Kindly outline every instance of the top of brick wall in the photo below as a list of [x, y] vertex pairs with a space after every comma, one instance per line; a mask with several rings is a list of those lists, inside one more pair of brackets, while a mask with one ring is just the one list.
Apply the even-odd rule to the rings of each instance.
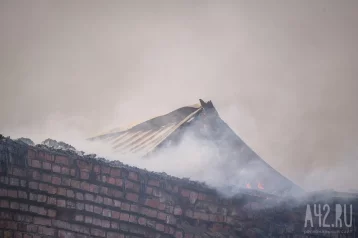
[[[180, 178], [168, 175], [165, 173], [154, 172], [127, 165], [119, 161], [110, 161], [103, 158], [99, 158], [88, 155], [80, 156], [73, 151], [67, 150], [55, 149], [42, 145], [31, 146], [21, 142], [12, 140], [9, 138], [2, 137], [0, 140], [0, 162], [7, 158], [10, 164], [12, 163], [21, 164], [26, 163], [26, 157], [55, 160], [54, 162], [60, 164], [69, 165], [76, 160], [84, 161], [83, 166], [87, 166], [85, 164], [101, 165], [108, 166], [108, 168], [117, 168], [125, 170], [129, 174], [132, 172], [138, 175], [138, 180], [144, 180], [150, 183], [154, 183], [159, 186], [168, 183], [196, 191], [214, 195], [216, 197], [225, 198], [220, 195], [216, 189], [204, 183], [184, 178]], [[255, 197], [258, 199], [271, 197], [272, 198], [277, 196], [256, 190], [252, 190], [242, 189], [233, 199], [236, 197], [240, 199], [244, 196]]]

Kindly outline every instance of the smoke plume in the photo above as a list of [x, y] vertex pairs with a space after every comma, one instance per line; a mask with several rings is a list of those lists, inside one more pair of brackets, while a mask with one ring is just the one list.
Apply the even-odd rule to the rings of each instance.
[[[106, 153], [104, 147], [85, 144], [84, 139], [103, 131], [167, 113], [177, 108], [195, 103], [201, 98], [213, 101], [220, 115], [246, 143], [274, 168], [290, 179], [308, 190], [331, 188], [339, 190], [357, 189], [358, 119], [357, 43], [358, 37], [357, 1], [349, 0], [343, 2], [327, 0], [289, 2], [285, 1], [261, 2], [194, 3], [183, 1], [153, 1], [144, 3], [119, 1], [13, 1], [0, 1], [0, 133], [14, 137], [29, 137], [38, 143], [47, 138], [65, 141], [88, 152]], [[209, 183], [219, 183], [221, 177], [215, 169], [217, 162], [206, 160], [206, 154], [213, 153], [204, 146], [200, 156], [193, 156], [193, 151], [198, 152], [188, 143], [182, 157], [178, 158], [173, 154], [164, 155], [151, 161], [127, 161], [155, 171], [163, 170], [175, 175], [205, 180]], [[118, 159], [108, 151], [107, 155], [112, 159]]]

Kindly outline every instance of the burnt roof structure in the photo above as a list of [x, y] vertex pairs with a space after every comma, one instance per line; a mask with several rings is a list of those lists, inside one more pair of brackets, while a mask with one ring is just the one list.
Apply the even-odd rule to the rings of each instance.
[[292, 195], [303, 192], [303, 190], [270, 166], [245, 143], [220, 117], [212, 102], [211, 101], [205, 102], [200, 99], [200, 103], [190, 106], [183, 107], [164, 115], [153, 118], [125, 129], [116, 129], [89, 139], [92, 140], [98, 140], [112, 145], [115, 152], [122, 156], [145, 157], [150, 157], [161, 151], [178, 146], [184, 139], [186, 135], [195, 136], [195, 140], [210, 144], [210, 147], [215, 147], [217, 151], [214, 156], [218, 159], [223, 167], [234, 166], [239, 169], [226, 173], [227, 178], [232, 177], [239, 178], [237, 182], [241, 187], [245, 187], [263, 189], [267, 192], [277, 195], [288, 194]]

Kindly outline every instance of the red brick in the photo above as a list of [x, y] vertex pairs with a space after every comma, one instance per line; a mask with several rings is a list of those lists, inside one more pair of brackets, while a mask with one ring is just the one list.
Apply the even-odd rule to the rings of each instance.
[[87, 223], [92, 224], [93, 220], [93, 218], [88, 216], [85, 216], [85, 223]]
[[109, 191], [109, 188], [105, 187], [101, 187], [100, 190], [100, 194], [107, 195], [108, 195]]
[[75, 169], [71, 169], [70, 172], [71, 177], [72, 176], [76, 176], [76, 170]]
[[46, 181], [45, 182], [51, 181], [52, 177], [51, 179], [51, 175], [47, 174], [42, 174], [42, 181]]
[[182, 211], [181, 207], [177, 206], [174, 208], [174, 215], [178, 216], [182, 216], [180, 215], [183, 214], [183, 209]]
[[196, 219], [200, 219], [201, 215], [201, 213], [199, 212], [194, 212], [193, 214], [193, 218]]
[[120, 215], [120, 213], [116, 211], [112, 211], [112, 218], [115, 219], [119, 219]]
[[69, 166], [69, 158], [65, 157], [66, 156], [61, 156], [57, 155], [55, 158], [55, 161], [56, 163], [64, 165]]
[[194, 236], [195, 235], [191, 234], [186, 233], [184, 237], [185, 238], [193, 238]]
[[128, 178], [132, 180], [138, 181], [139, 179], [138, 178], [138, 174], [136, 172], [130, 171], [132, 172], [129, 172]]
[[77, 165], [81, 171], [84, 170], [90, 172], [88, 171], [92, 171], [92, 166], [94, 166], [90, 163], [86, 161], [82, 160], [78, 159], [80, 160], [75, 161], [77, 162]]
[[145, 205], [156, 209], [159, 207], [160, 201], [156, 199], [146, 199], [145, 201]]
[[16, 195], [18, 195], [17, 190], [8, 190], [7, 193], [8, 198], [9, 197], [15, 198], [19, 197]]
[[22, 187], [26, 187], [27, 185], [27, 181], [25, 180], [20, 180], [20, 186]]
[[123, 238], [126, 237], [122, 234], [114, 232], [107, 232], [107, 238]]
[[102, 166], [101, 169], [101, 173], [104, 174], [109, 174], [110, 172], [110, 167], [106, 166]]
[[51, 163], [47, 162], [43, 162], [42, 167], [43, 169], [47, 170], [51, 170]]
[[88, 201], [92, 201], [93, 203], [94, 199], [94, 196], [92, 194], [88, 193], [86, 193], [84, 197], [84, 199]]
[[99, 186], [92, 184], [90, 184], [89, 187], [89, 191], [93, 193], [99, 193]]
[[61, 173], [61, 166], [53, 164], [52, 167], [52, 171], [55, 173]]
[[41, 168], [42, 166], [41, 165], [41, 161], [37, 160], [32, 159], [34, 160], [31, 161], [31, 165], [29, 166], [36, 168]]
[[60, 186], [57, 190], [57, 195], [64, 196], [68, 195], [67, 194], [67, 192], [65, 188], [61, 187]]
[[14, 230], [18, 230], [17, 228], [17, 224], [19, 223], [12, 221], [1, 221], [3, 222], [0, 226], [0, 228], [4, 228]]
[[106, 182], [110, 184], [115, 185], [116, 183], [116, 179], [112, 177], [108, 177]]
[[70, 169], [66, 167], [62, 167], [61, 170], [61, 174], [68, 175], [70, 175]]
[[116, 207], [121, 207], [121, 201], [115, 200], [113, 200], [115, 208]]
[[34, 217], [33, 223], [39, 225], [47, 226], [51, 226], [51, 220], [47, 218], [38, 217]]
[[138, 194], [132, 193], [127, 193], [126, 195], [126, 199], [131, 201], [134, 202], [138, 202], [138, 198], [139, 198]]
[[98, 214], [102, 214], [102, 210], [104, 210], [100, 207], [96, 206], [93, 207], [93, 212]]
[[108, 220], [102, 220], [101, 222], [101, 226], [104, 228], [110, 228], [110, 221]]
[[121, 187], [123, 187], [123, 180], [119, 178], [116, 178], [115, 181], [115, 185]]
[[94, 228], [91, 228], [91, 235], [95, 236], [104, 237], [105, 237], [105, 232], [102, 230]]
[[183, 238], [183, 233], [181, 231], [177, 231], [175, 234], [175, 238]]
[[106, 205], [113, 206], [113, 200], [110, 198], [104, 197], [104, 204]]
[[181, 191], [181, 195], [184, 197], [189, 197], [190, 195], [190, 191], [185, 189], [182, 189]]
[[88, 180], [89, 178], [89, 172], [83, 170], [81, 171], [80, 172], [80, 178], [84, 180]]
[[67, 192], [67, 197], [72, 198], [76, 197], [75, 196], [75, 194], [73, 190], [68, 189]]
[[39, 171], [30, 171], [32, 178], [36, 180], [41, 180], [41, 175]]
[[25, 177], [26, 175], [26, 174], [25, 170], [18, 168], [14, 168], [16, 167], [12, 168], [12, 175], [21, 177]]
[[103, 197], [99, 195], [96, 195], [95, 200], [94, 198], [94, 202], [99, 203], [101, 203], [102, 205], [103, 201]]
[[103, 209], [103, 211], [102, 215], [106, 217], [111, 217], [111, 211], [108, 209]]
[[206, 195], [202, 193], [199, 193], [198, 196], [198, 200], [202, 200], [200, 201], [206, 200]]
[[101, 219], [94, 217], [93, 220], [92, 224], [96, 226], [101, 226], [102, 221], [101, 220]]
[[165, 221], [166, 221], [167, 217], [167, 214], [162, 212], [158, 212], [157, 218], [160, 220]]
[[138, 224], [143, 226], [144, 225], [146, 224], [146, 218], [142, 217], [141, 216], [138, 220]]
[[122, 192], [118, 190], [114, 190], [113, 192], [113, 196], [116, 198], [123, 198], [123, 192]]
[[40, 183], [39, 186], [39, 190], [43, 191], [47, 191], [48, 189], [48, 184]]
[[19, 232], [15, 232], [14, 234], [14, 238], [23, 238], [23, 233]]
[[122, 202], [121, 207], [121, 209], [126, 211], [130, 211], [130, 204], [128, 203]]
[[156, 224], [156, 230], [163, 232], [164, 232], [164, 225], [162, 224]]
[[139, 210], [139, 209], [138, 205], [136, 205], [132, 204], [131, 206], [130, 204], [130, 211], [133, 212], [137, 213]]
[[53, 155], [52, 155], [49, 153], [47, 153], [43, 151], [39, 151], [38, 154], [38, 158], [49, 161], [53, 161]]
[[10, 208], [13, 209], [14, 209], [18, 210], [19, 208], [19, 203], [15, 202], [11, 202], [10, 204]]
[[128, 180], [126, 180], [125, 183], [125, 188], [130, 190], [134, 190], [135, 186], [134, 183]]
[[71, 187], [75, 188], [76, 189], [80, 189], [81, 185], [80, 187], [80, 181], [75, 180], [71, 179], [70, 183]]
[[57, 206], [62, 207], [66, 207], [66, 200], [62, 199], [57, 199]]
[[56, 217], [56, 212], [57, 214], [56, 210], [50, 209], [48, 209], [47, 213], [47, 217], [48, 216], [52, 218]]
[[166, 208], [166, 204], [162, 203], [161, 202], [158, 208], [160, 210], [165, 210]]
[[28, 149], [27, 158], [32, 159], [36, 157], [36, 151], [31, 149]]
[[20, 203], [20, 208], [19, 206], [20, 211], [24, 211], [27, 212], [28, 210], [28, 204], [24, 204]]
[[89, 191], [89, 184], [86, 182], [81, 182], [80, 187], [83, 191], [84, 190]]
[[83, 194], [79, 192], [76, 192], [76, 199], [79, 200], [83, 200], [84, 198]]
[[38, 229], [38, 233], [49, 236], [52, 236], [52, 238], [55, 234], [55, 229], [41, 226], [39, 226]]
[[85, 210], [89, 212], [93, 212], [93, 205], [85, 204]]
[[76, 209], [79, 210], [84, 210], [85, 205], [83, 204], [85, 203], [76, 202]]
[[76, 203], [72, 201], [66, 201], [67, 206], [66, 207], [71, 209], [75, 209], [76, 207]]
[[143, 215], [155, 218], [157, 217], [157, 211], [152, 209], [147, 209], [149, 208], [142, 207], [141, 211], [141, 215], [142, 213]]
[[37, 225], [27, 224], [26, 230], [27, 232], [36, 233], [38, 232], [38, 226]]
[[52, 179], [52, 183], [57, 185], [61, 185], [61, 178], [56, 176], [53, 176]]
[[152, 179], [148, 181], [148, 185], [158, 187], [160, 186], [160, 184], [159, 180], [152, 180]]
[[56, 198], [52, 197], [48, 197], [47, 204], [52, 205], [56, 205], [57, 203], [57, 202]]
[[115, 168], [111, 168], [110, 175], [113, 177], [118, 177], [122, 174], [121, 173], [120, 169]]
[[120, 213], [120, 220], [124, 221], [128, 221], [129, 219], [129, 214], [125, 213]]
[[210, 214], [205, 213], [201, 213], [199, 218], [202, 220], [209, 221], [210, 220], [209, 215]]
[[150, 195], [152, 195], [153, 191], [153, 188], [151, 187], [146, 187], [146, 193]]
[[2, 196], [6, 197], [7, 195], [7, 189], [1, 188], [0, 189], [0, 196]]
[[57, 188], [53, 186], [49, 185], [48, 184], [46, 191], [48, 192], [46, 193], [52, 194], [56, 194], [57, 192]]
[[58, 237], [61, 238], [74, 238], [76, 237], [74, 233], [62, 230], [59, 230], [58, 233]]
[[62, 185], [65, 186], [71, 186], [71, 179], [64, 177], [62, 177]]
[[[71, 230], [75, 232], [82, 233], [89, 235], [90, 233], [90, 229], [87, 227], [77, 224], [71, 224]], [[87, 238], [87, 236], [81, 235], [82, 236], [78, 236], [76, 237], [81, 237], [81, 238], [85, 237]]]
[[45, 208], [31, 205], [30, 204], [29, 211], [37, 214], [44, 215], [44, 217], [47, 213], [46, 209]]
[[97, 174], [101, 173], [100, 172], [100, 166], [99, 165], [95, 165], [94, 167], [93, 165], [93, 171]]
[[83, 215], [79, 214], [76, 214], [75, 217], [75, 221], [77, 221], [82, 222], [84, 219]]
[[137, 223], [137, 218], [138, 220], [137, 216], [136, 216], [132, 214], [131, 214], [129, 218], [129, 222], [132, 223]]

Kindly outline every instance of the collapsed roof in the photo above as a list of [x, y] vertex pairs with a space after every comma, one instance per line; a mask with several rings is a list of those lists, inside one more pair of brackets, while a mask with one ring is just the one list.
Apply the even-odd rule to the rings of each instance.
[[294, 194], [301, 193], [303, 190], [283, 176], [269, 165], [262, 159], [221, 119], [216, 109], [211, 101], [205, 102], [200, 99], [200, 103], [190, 106], [183, 107], [164, 115], [153, 118], [125, 129], [116, 129], [90, 139], [111, 144], [115, 152], [122, 156], [145, 157], [155, 156], [156, 154], [174, 147], [178, 147], [189, 135], [199, 141], [211, 148], [215, 148], [217, 152], [213, 154], [223, 167], [233, 167], [238, 169], [233, 172], [228, 171], [227, 177], [234, 177], [238, 179], [237, 184], [243, 187], [252, 188], [263, 189], [267, 192], [278, 194]]

